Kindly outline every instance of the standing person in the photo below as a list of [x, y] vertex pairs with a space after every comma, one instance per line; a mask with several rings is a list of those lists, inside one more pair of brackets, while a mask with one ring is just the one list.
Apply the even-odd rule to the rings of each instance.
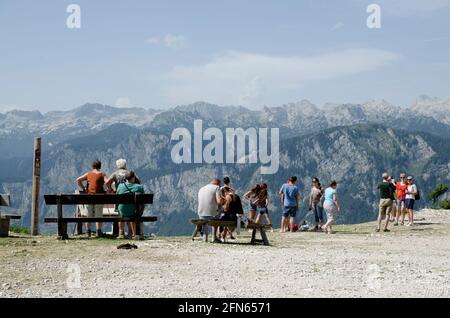
[[313, 178], [312, 181], [312, 185], [311, 192], [309, 198], [309, 210], [314, 212], [314, 215], [316, 224], [314, 230], [317, 231], [320, 229], [323, 224], [323, 207], [322, 202], [323, 190], [322, 190], [320, 182], [318, 178]]
[[256, 202], [258, 215], [255, 223], [261, 223], [263, 215], [265, 216], [267, 223], [272, 225], [271, 232], [273, 232], [273, 225], [270, 217], [268, 208], [269, 200], [268, 191], [268, 187], [266, 183], [264, 183], [260, 185], [261, 190], [258, 196], [257, 203]]
[[388, 208], [388, 213], [390, 218], [390, 222], [394, 222], [395, 221], [396, 211], [395, 206], [396, 190], [396, 186], [395, 177], [393, 176], [389, 176], [388, 180], [390, 184], [391, 190], [393, 194], [392, 200], [393, 198], [393, 203], [389, 209]]
[[[130, 172], [127, 167], [127, 163], [125, 159], [117, 159], [116, 164], [117, 170], [108, 178], [105, 184], [107, 188], [109, 193], [116, 193], [119, 187], [119, 185], [126, 182], [126, 175]], [[119, 222], [119, 239], [125, 238], [125, 222]], [[119, 212], [117, 204], [114, 211]], [[129, 233], [133, 232], [129, 226]], [[135, 176], [135, 181], [137, 179]]]
[[252, 189], [245, 193], [243, 197], [249, 201], [249, 219], [254, 222], [256, 216], [257, 208], [256, 203], [258, 199], [258, 197], [261, 191], [261, 187], [258, 183]]
[[377, 189], [379, 189], [380, 197], [378, 218], [377, 222], [378, 226], [377, 227], [376, 232], [380, 232], [382, 219], [385, 218], [385, 225], [383, 231], [385, 232], [389, 232], [388, 226], [389, 222], [389, 211], [392, 207], [394, 198], [394, 193], [393, 189], [392, 184], [389, 180], [389, 176], [387, 173], [383, 173], [382, 178], [383, 178], [382, 182], [378, 185]]
[[[98, 160], [94, 160], [92, 164], [92, 170], [88, 172], [76, 179], [76, 182], [80, 188], [85, 192], [90, 194], [101, 193], [105, 193], [104, 187], [107, 177], [105, 173], [101, 171], [101, 162]], [[94, 205], [87, 205], [87, 217], [103, 217], [103, 204], [96, 204]], [[96, 237], [102, 237], [103, 235], [101, 228], [102, 228], [102, 223], [96, 222]], [[87, 237], [90, 238], [92, 233], [91, 230], [91, 226], [90, 222], [86, 222]], [[87, 181], [87, 185], [85, 188], [82, 182]]]
[[[211, 220], [217, 218], [219, 206], [223, 205], [223, 200], [220, 194], [220, 186], [221, 182], [218, 178], [213, 178], [209, 184], [201, 188], [198, 193], [198, 214], [201, 220]], [[217, 243], [221, 243], [221, 240], [217, 236], [217, 227], [213, 225], [213, 242]], [[208, 232], [208, 228], [206, 224], [202, 229], [203, 236], [203, 240], [207, 242]]]
[[[295, 223], [295, 218], [299, 208], [300, 193], [298, 187], [295, 185], [298, 177], [294, 176], [289, 178], [287, 183], [283, 184], [280, 189], [279, 193], [281, 197], [281, 202], [283, 210], [283, 215], [281, 223], [281, 232], [289, 231], [293, 232], [294, 227]], [[288, 223], [288, 217], [289, 219], [289, 226]]]
[[413, 212], [415, 201], [416, 195], [418, 194], [418, 190], [416, 185], [414, 184], [414, 180], [412, 176], [408, 176], [407, 181], [408, 186], [406, 192], [406, 199], [405, 204], [408, 214], [408, 222], [405, 226], [413, 226], [414, 224], [414, 219]]
[[337, 214], [340, 210], [340, 205], [339, 200], [337, 194], [337, 181], [332, 181], [329, 186], [324, 193], [324, 201], [323, 205], [324, 211], [327, 216], [327, 224], [323, 225], [321, 229], [328, 234], [332, 234], [332, 226], [334, 223]]
[[[134, 171], [129, 171], [125, 176], [125, 183], [120, 183], [117, 189], [117, 194], [138, 193], [144, 193], [144, 186], [136, 182], [137, 180]], [[121, 218], [128, 217], [136, 217], [136, 208], [135, 204], [119, 204], [118, 208]], [[132, 222], [128, 222], [128, 228], [131, 229], [131, 235], [132, 239], [137, 238], [136, 227], [136, 222], [134, 221]]]
[[408, 185], [406, 181], [406, 176], [405, 172], [400, 174], [400, 179], [396, 184], [396, 219], [394, 225], [394, 226], [398, 226], [401, 215], [401, 225], [404, 225], [405, 214], [406, 212], [405, 210], [406, 192]]

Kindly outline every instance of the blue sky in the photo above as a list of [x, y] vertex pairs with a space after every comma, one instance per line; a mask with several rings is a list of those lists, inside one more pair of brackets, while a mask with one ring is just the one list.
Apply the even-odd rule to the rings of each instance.
[[[0, 112], [14, 108], [48, 110], [69, 109], [88, 102], [97, 102], [111, 105], [165, 108], [202, 100], [222, 105], [239, 104], [253, 108], [272, 106], [307, 99], [319, 105], [328, 102], [362, 102], [372, 99], [386, 99], [398, 105], [409, 105], [420, 94], [443, 97], [450, 97], [450, 0], [345, 0], [339, 1], [309, 0], [237, 0], [93, 1], [42, 1], [0, 0]], [[66, 27], [67, 7], [71, 2], [81, 6], [81, 29], [70, 29]], [[381, 29], [368, 29], [366, 7], [373, 2], [381, 6]]]

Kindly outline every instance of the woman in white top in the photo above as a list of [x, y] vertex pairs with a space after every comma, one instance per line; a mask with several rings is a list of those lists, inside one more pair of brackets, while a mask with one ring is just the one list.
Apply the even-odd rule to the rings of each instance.
[[406, 197], [405, 206], [408, 212], [408, 222], [405, 226], [411, 226], [414, 224], [413, 213], [415, 198], [418, 192], [417, 187], [414, 183], [414, 180], [412, 176], [408, 176], [407, 181], [408, 186], [406, 192]]

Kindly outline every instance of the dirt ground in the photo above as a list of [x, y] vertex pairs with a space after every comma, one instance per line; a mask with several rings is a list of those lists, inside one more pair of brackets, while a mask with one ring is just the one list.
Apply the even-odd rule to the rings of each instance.
[[14, 237], [0, 239], [0, 297], [342, 297], [450, 297], [450, 211], [436, 210], [424, 210], [416, 214], [417, 224], [413, 227], [391, 227], [392, 233], [374, 233], [375, 223], [336, 226], [334, 235], [310, 232], [284, 233], [267, 233], [272, 246], [249, 246], [250, 233], [242, 233], [235, 242], [224, 244], [204, 243], [198, 240], [193, 242], [187, 237], [158, 237], [134, 243], [139, 247], [134, 250], [118, 250], [117, 245], [128, 242], [110, 239], [73, 239], [63, 242], [49, 236], [33, 237], [18, 235]]

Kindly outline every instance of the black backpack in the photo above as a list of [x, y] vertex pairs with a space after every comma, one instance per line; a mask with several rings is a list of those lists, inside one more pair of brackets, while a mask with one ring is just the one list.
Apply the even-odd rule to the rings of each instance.
[[417, 188], [417, 194], [415, 196], [415, 200], [417, 201], [421, 199], [420, 192]]

